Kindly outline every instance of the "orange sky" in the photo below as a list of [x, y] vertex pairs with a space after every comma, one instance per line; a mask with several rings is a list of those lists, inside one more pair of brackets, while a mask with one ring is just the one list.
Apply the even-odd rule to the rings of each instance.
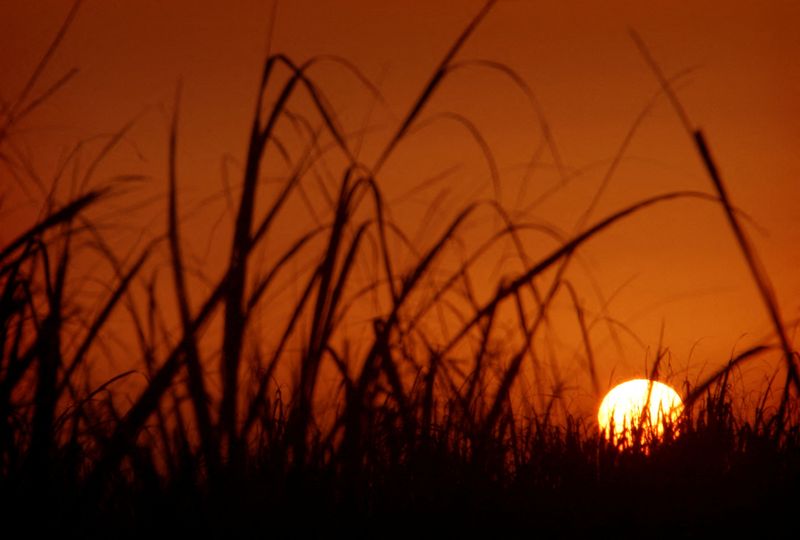
[[[800, 317], [800, 151], [800, 32], [800, 4], [794, 1], [566, 1], [519, 1], [500, 2], [465, 46], [458, 59], [492, 59], [512, 67], [532, 88], [550, 125], [565, 166], [571, 171], [586, 170], [529, 215], [571, 233], [633, 121], [658, 86], [627, 32], [632, 27], [643, 37], [666, 73], [694, 70], [678, 83], [678, 93], [692, 120], [705, 131], [733, 200], [758, 225], [747, 228], [772, 279], [786, 321]], [[136, 118], [127, 140], [98, 170], [98, 180], [125, 173], [148, 175], [152, 180], [118, 207], [130, 212], [132, 229], [163, 230], [162, 207], [152, 202], [134, 212], [127, 207], [164, 192], [169, 111], [177, 82], [183, 83], [180, 170], [187, 239], [199, 261], [213, 270], [229, 249], [223, 236], [210, 236], [217, 215], [224, 215], [224, 201], [196, 211], [202, 200], [220, 191], [224, 156], [242, 163], [257, 84], [266, 48], [271, 3], [262, 1], [207, 2], [146, 0], [120, 2], [86, 1], [42, 81], [53, 81], [72, 66], [81, 69], [76, 79], [26, 123], [21, 135], [43, 177], [51, 175], [59, 156], [80, 138], [112, 132]], [[613, 229], [580, 253], [606, 298], [614, 296], [608, 309], [654, 348], [662, 321], [676, 371], [687, 364], [692, 345], [702, 340], [692, 356], [693, 368], [722, 364], [734, 348], [739, 350], [770, 332], [768, 320], [721, 210], [705, 202], [676, 202], [654, 209]], [[348, 131], [358, 131], [367, 120], [372, 131], [365, 137], [361, 157], [371, 164], [454, 38], [483, 3], [479, 1], [291, 1], [279, 2], [271, 47], [300, 62], [318, 53], [346, 57], [380, 88], [389, 109], [376, 104], [348, 71], [329, 63], [310, 71]], [[509, 210], [526, 206], [558, 181], [549, 156], [520, 196], [524, 166], [541, 135], [536, 117], [519, 90], [498, 74], [475, 68], [458, 72], [445, 82], [422, 117], [453, 110], [471, 118], [491, 146], [501, 174], [502, 202]], [[595, 219], [643, 197], [675, 189], [711, 190], [691, 143], [669, 104], [662, 99], [644, 122], [594, 215]], [[462, 128], [443, 122], [417, 134], [388, 162], [379, 179], [389, 201], [399, 197], [421, 181], [455, 165], [459, 168], [442, 182], [444, 214], [453, 213], [470, 198], [493, 196], [484, 159]], [[0, 4], [0, 95], [8, 100], [17, 93], [63, 19], [70, 3], [63, 0], [10, 0]], [[598, 331], [602, 381], [642, 375], [644, 352], [633, 345], [623, 361]], [[21, 196], [3, 176], [2, 241], [36, 205]], [[413, 238], [439, 188], [397, 202], [395, 216]], [[577, 265], [575, 278], [589, 309], [597, 309], [598, 301]], [[519, 271], [518, 263], [494, 272], [491, 264], [483, 294], [490, 295], [499, 276]], [[285, 222], [286, 233], [309, 222], [296, 214], [297, 223]], [[544, 254], [553, 244], [530, 245], [531, 254]], [[442, 215], [434, 215], [430, 226], [444, 223]], [[233, 164], [231, 178], [240, 176]]]

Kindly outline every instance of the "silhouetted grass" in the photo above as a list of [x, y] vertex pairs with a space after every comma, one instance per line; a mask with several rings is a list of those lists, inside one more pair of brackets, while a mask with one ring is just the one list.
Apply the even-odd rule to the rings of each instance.
[[[654, 195], [589, 224], [593, 202], [574, 233], [535, 261], [526, 253], [518, 232], [538, 226], [512, 220], [497, 201], [476, 201], [461, 209], [426, 245], [412, 246], [392, 217], [377, 176], [453, 68], [458, 51], [493, 5], [489, 1], [452, 46], [372, 167], [360, 161], [308, 71], [320, 58], [298, 65], [279, 53], [267, 59], [258, 93], [226, 268], [193, 310], [181, 239], [177, 157], [180, 99], [176, 97], [169, 137], [167, 228], [128, 262], [119, 259], [92, 220], [92, 211], [123, 192], [117, 182], [90, 188], [91, 173], [124, 133], [114, 136], [88, 169], [81, 191], [59, 205], [54, 184], [39, 220], [0, 249], [0, 506], [3, 522], [66, 534], [137, 537], [174, 531], [183, 534], [268, 535], [285, 531], [299, 537], [339, 534], [368, 537], [489, 532], [513, 536], [582, 534], [661, 536], [760, 530], [790, 518], [800, 479], [800, 435], [796, 397], [791, 393], [796, 361], [769, 288], [700, 132], [691, 130], [717, 193], [677, 192]], [[636, 430], [629, 444], [603, 439], [592, 420], [556, 413], [564, 383], [556, 376], [546, 379], [532, 344], [545, 325], [554, 298], [566, 289], [578, 320], [594, 395], [601, 393], [584, 307], [566, 272], [574, 254], [603, 231], [655, 205], [683, 199], [701, 199], [722, 205], [771, 314], [787, 368], [787, 385], [776, 411], [768, 407], [771, 388], [765, 388], [751, 419], [735, 415], [728, 376], [745, 361], [776, 349], [768, 343], [746, 350], [695, 388], [685, 382], [685, 415], [658, 440], [646, 439], [645, 430]], [[336, 153], [342, 163], [327, 222], [302, 231], [281, 251], [268, 251], [267, 271], [257, 274], [251, 260], [315, 165], [327, 153]], [[283, 314], [265, 320], [277, 340], [270, 350], [257, 347], [257, 374], [246, 378], [243, 368], [252, 316], [291, 265], [312, 252], [311, 271], [295, 275], [299, 294]], [[139, 351], [129, 350], [128, 369], [93, 387], [84, 368], [93, 361], [108, 319], [127, 306]], [[69, 273], [75, 263], [74, 245], [90, 240], [116, 276], [99, 308], [93, 310], [71, 301]], [[468, 270], [491, 248], [508, 239], [515, 245], [526, 270], [499, 282], [487, 302], [474, 298]], [[4, 147], [17, 122], [66, 83], [72, 72], [34, 99], [28, 97], [77, 10], [78, 2], [16, 102], [3, 109], [0, 150], [5, 163], [15, 158]], [[488, 209], [504, 224], [443, 278], [439, 265], [472, 216]], [[290, 169], [261, 218], [255, 211], [265, 157], [273, 146]], [[342, 331], [355, 306], [373, 293], [377, 299], [366, 348], [359, 354]], [[513, 407], [512, 396], [525, 361], [551, 396], [547, 403]], [[172, 301], [156, 294], [157, 275], [143, 276], [150, 255], [165, 242], [170, 261]], [[275, 133], [281, 122], [290, 122], [306, 139], [296, 159]], [[147, 374], [145, 384], [120, 408], [115, 385], [136, 371]], [[336, 375], [334, 404], [321, 409], [317, 401], [326, 364]], [[320, 127], [287, 108], [301, 91], [312, 105]], [[171, 337], [160, 319], [162, 305], [175, 301], [180, 329]], [[452, 332], [431, 331], [427, 319], [446, 311], [457, 321]], [[219, 353], [199, 339], [217, 315], [221, 324]], [[538, 108], [532, 92], [509, 67], [484, 61], [481, 65], [507, 73]], [[291, 368], [297, 379], [289, 390], [274, 381], [280, 363]], [[499, 322], [501, 315], [518, 327], [517, 340], [505, 340]], [[390, 237], [409, 247], [416, 260], [403, 265]], [[605, 187], [639, 123], [638, 119], [605, 176]], [[353, 281], [358, 264], [374, 272], [366, 286]], [[550, 152], [561, 170], [557, 148], [541, 115]], [[674, 100], [668, 81], [653, 62], [664, 92]], [[277, 99], [269, 103], [265, 94], [277, 86]], [[650, 376], [658, 377], [660, 350]], [[78, 334], [68, 320], [84, 322]], [[453, 358], [466, 355], [467, 369]], [[480, 142], [480, 132], [465, 124]]]

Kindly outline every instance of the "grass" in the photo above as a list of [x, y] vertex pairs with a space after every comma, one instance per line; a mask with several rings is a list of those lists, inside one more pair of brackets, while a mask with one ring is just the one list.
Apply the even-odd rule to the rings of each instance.
[[[694, 128], [640, 39], [635, 38], [663, 88], [683, 119], [715, 191], [659, 193], [590, 223], [588, 209], [577, 232], [540, 258], [530, 258], [519, 235], [534, 226], [511, 219], [496, 200], [475, 201], [459, 211], [426, 245], [413, 245], [393, 219], [377, 175], [412, 130], [441, 83], [459, 66], [454, 58], [495, 2], [487, 2], [447, 53], [373, 165], [362, 162], [308, 72], [318, 58], [299, 65], [279, 53], [266, 59], [255, 108], [226, 267], [201, 300], [191, 299], [181, 231], [178, 151], [180, 92], [176, 95], [170, 132], [165, 231], [127, 260], [116, 255], [92, 213], [130, 189], [120, 181], [93, 186], [92, 173], [128, 128], [111, 138], [82, 176], [66, 203], [57, 202], [57, 177], [47, 192], [41, 217], [0, 249], [0, 500], [4, 520], [64, 533], [137, 537], [169, 531], [240, 534], [286, 530], [295, 536], [324, 536], [335, 530], [355, 536], [402, 536], [428, 520], [423, 533], [490, 532], [625, 535], [665, 536], [765, 528], [790, 519], [800, 475], [796, 358], [763, 269], [725, 189], [702, 132]], [[686, 412], [676, 427], [682, 435], [645, 443], [634, 434], [633, 443], [619, 446], [601, 437], [592, 421], [572, 415], [563, 404], [564, 380], [544, 373], [535, 344], [551, 323], [548, 315], [556, 296], [568, 294], [579, 325], [593, 391], [600, 392], [586, 312], [567, 272], [577, 252], [603, 232], [653, 206], [685, 199], [702, 199], [722, 207], [774, 325], [779, 346], [768, 343], [747, 350], [695, 387], [685, 381]], [[304, 197], [316, 163], [332, 153], [342, 165], [329, 199], [328, 217], [276, 251], [263, 245], [294, 197]], [[771, 382], [747, 419], [734, 412], [730, 377], [741, 364], [778, 349], [785, 360], [785, 379], [777, 407], [770, 408]], [[30, 95], [77, 12], [78, 2], [16, 101], [2, 106], [0, 156], [9, 173], [24, 169], [12, 143], [15, 126], [72, 78], [72, 71], [36, 97]], [[98, 384], [87, 373], [103, 344], [110, 318], [127, 308], [137, 347], [125, 361], [129, 368]], [[73, 300], [71, 273], [80, 249], [88, 245], [113, 269], [115, 278], [100, 306], [92, 309]], [[497, 284], [490, 300], [482, 302], [471, 293], [470, 268], [501, 242], [512, 242], [526, 270]], [[284, 316], [266, 319], [275, 341], [266, 351], [250, 331], [254, 314], [279, 288], [280, 278], [310, 259], [310, 266], [294, 278], [298, 293]], [[442, 262], [455, 244], [463, 244], [467, 223], [482, 211], [494, 214], [501, 225], [449, 272]], [[344, 328], [359, 309], [370, 313], [371, 333], [364, 348], [353, 347]], [[288, 171], [280, 186], [265, 194], [261, 179], [267, 157], [283, 159]], [[536, 404], [519, 382], [527, 365], [551, 397]], [[149, 270], [154, 253], [168, 253], [170, 295], [162, 294], [164, 278]], [[507, 73], [535, 104], [533, 93], [509, 67], [484, 61], [482, 66]], [[287, 146], [278, 131], [290, 125], [303, 141], [300, 153]], [[159, 317], [169, 303], [177, 309], [177, 336]], [[606, 186], [635, 132], [638, 120], [624, 141], [603, 182]], [[123, 390], [122, 381], [143, 372], [147, 381], [135, 392]], [[292, 111], [289, 105], [304, 98], [313, 108], [307, 117]], [[554, 162], [561, 161], [544, 119], [541, 126]], [[220, 347], [209, 346], [203, 332], [219, 325]], [[291, 387], [275, 383], [281, 368], [294, 374]], [[322, 384], [334, 389], [332, 401], [321, 406]], [[254, 254], [266, 251], [267, 267], [254, 265]], [[658, 378], [662, 354], [657, 354], [650, 376]], [[255, 203], [261, 198], [270, 201], [262, 213]], [[245, 375], [252, 359], [256, 376]], [[355, 279], [366, 268], [367, 282]]]

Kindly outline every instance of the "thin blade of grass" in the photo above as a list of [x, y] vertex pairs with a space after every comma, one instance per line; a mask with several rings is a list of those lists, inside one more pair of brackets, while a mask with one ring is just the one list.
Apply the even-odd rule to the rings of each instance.
[[[670, 100], [686, 131], [692, 138], [702, 162], [722, 205], [726, 218], [740, 248], [778, 337], [787, 367], [787, 388], [790, 382], [800, 394], [800, 376], [777, 302], [773, 288], [754, 247], [748, 238], [738, 219], [717, 166], [713, 159], [702, 130], [695, 128], [677, 96], [644, 42], [635, 31], [631, 30], [631, 35], [640, 52]], [[781, 401], [780, 416], [784, 415], [787, 402], [787, 393]]]
[[208, 405], [209, 398], [206, 389], [196, 337], [192, 330], [191, 313], [188, 293], [184, 276], [184, 267], [181, 250], [177, 203], [177, 147], [180, 95], [180, 85], [176, 92], [173, 117], [170, 131], [168, 161], [169, 170], [168, 219], [167, 223], [175, 293], [183, 330], [186, 360], [189, 377], [189, 390], [199, 430], [202, 446], [212, 475], [216, 474], [219, 467], [218, 447], [215, 441], [214, 431]]

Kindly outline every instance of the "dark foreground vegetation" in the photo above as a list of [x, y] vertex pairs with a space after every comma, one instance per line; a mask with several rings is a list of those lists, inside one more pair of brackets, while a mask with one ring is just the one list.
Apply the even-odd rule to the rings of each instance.
[[[75, 164], [69, 161], [50, 183], [26, 176], [25, 158], [13, 143], [16, 126], [71, 78], [71, 73], [37, 93], [39, 79], [74, 16], [74, 10], [16, 101], [2, 104], [0, 150], [4, 176], [43, 187], [44, 205], [39, 220], [0, 248], [0, 521], [3, 527], [71, 535], [113, 537], [189, 534], [387, 537], [478, 534], [519, 537], [580, 534], [671, 537], [793, 527], [800, 483], [800, 445], [797, 362], [773, 297], [700, 131], [694, 129], [670, 91], [670, 83], [638, 42], [662, 85], [659, 96], [672, 99], [706, 167], [713, 191], [659, 194], [582, 227], [545, 256], [529, 257], [520, 238], [530, 224], [512, 221], [494, 201], [478, 202], [463, 209], [425, 245], [410, 247], [403, 258], [394, 247], [407, 239], [392, 221], [376, 177], [399, 143], [405, 139], [439, 85], [457, 67], [456, 54], [492, 5], [490, 1], [452, 46], [374, 165], [362, 164], [307, 71], [320, 59], [298, 65], [282, 55], [270, 56], [265, 65], [237, 202], [226, 267], [201, 298], [187, 283], [178, 197], [178, 99], [173, 118], [164, 231], [131, 256], [121, 257], [94, 220], [96, 210], [129, 190], [125, 181], [95, 182], [92, 171], [125, 134], [121, 130], [72, 180], [69, 198], [56, 188]], [[616, 223], [655, 205], [683, 198], [703, 198], [725, 213], [775, 327], [775, 341], [743, 352], [700, 385], [685, 388], [686, 413], [662, 441], [618, 445], [599, 436], [594, 421], [573, 416], [559, 403], [563, 381], [537, 370], [536, 337], [547, 331], [549, 307], [557, 295], [576, 295], [566, 272], [580, 246]], [[317, 159], [332, 152], [343, 164], [321, 225], [310, 227], [256, 270], [253, 260], [291, 197], [298, 197]], [[470, 266], [497, 242], [512, 241], [527, 270], [497, 284], [490, 300], [481, 302], [471, 295]], [[250, 320], [296, 260], [312, 260], [308, 272], [297, 274], [298, 298], [281, 317], [268, 321], [275, 337], [269, 349], [251, 346]], [[765, 355], [781, 355], [781, 369], [745, 418], [735, 413], [729, 375], [742, 364]], [[502, 225], [447, 276], [438, 265], [473, 214], [489, 209]], [[98, 305], [75, 302], [73, 273], [78, 251], [90, 250], [112, 270], [112, 280]], [[93, 371], [112, 317], [126, 318], [134, 339], [126, 369], [98, 381]], [[343, 327], [358, 302], [373, 306], [369, 344], [352, 353]], [[518, 377], [530, 365], [550, 398], [515, 406]], [[265, 159], [284, 160], [289, 171], [278, 187], [260, 182]], [[276, 133], [290, 124], [306, 143], [294, 154]], [[335, 373], [335, 399], [321, 407], [321, 373]], [[456, 314], [448, 333], [429, 321], [441, 310]], [[300, 93], [311, 107], [310, 121], [288, 108]], [[531, 90], [504, 65], [485, 63], [480, 67], [504, 72], [529, 96]], [[169, 272], [156, 273], [149, 264], [155, 253], [168, 254]], [[599, 388], [586, 332], [587, 378]], [[145, 385], [119, 393], [133, 373], [145, 374]], [[356, 265], [372, 269], [371, 283], [355, 283]], [[559, 156], [543, 122], [544, 143], [556, 163]], [[274, 381], [282, 368], [294, 376], [289, 388]], [[519, 328], [512, 340], [500, 334], [507, 320]], [[210, 347], [203, 332], [216, 328], [219, 342]], [[159, 316], [173, 306], [176, 320], [166, 324]], [[583, 329], [585, 315], [576, 299], [575, 312]], [[658, 377], [659, 355], [650, 376]], [[269, 202], [257, 212], [258, 197]]]
[[648, 454], [632, 449], [620, 451], [574, 422], [563, 428], [529, 425], [511, 442], [499, 443], [500, 435], [474, 442], [461, 430], [451, 426], [426, 439], [423, 432], [400, 437], [383, 417], [365, 435], [371, 446], [359, 455], [361, 462], [354, 471], [346, 467], [350, 455], [315, 456], [300, 467], [287, 458], [287, 440], [279, 435], [249, 455], [237, 472], [227, 468], [212, 481], [204, 475], [196, 452], [176, 450], [174, 469], [167, 475], [159, 474], [145, 445], [127, 448], [126, 464], [103, 478], [103, 493], [91, 493], [80, 476], [85, 459], [82, 448], [66, 444], [54, 450], [46, 473], [22, 467], [3, 476], [3, 523], [60, 533], [68, 531], [91, 537], [142, 537], [171, 534], [185, 535], [260, 536], [325, 537], [332, 534], [358, 538], [486, 534], [511, 537], [568, 536], [580, 533], [613, 537], [697, 537], [725, 532], [763, 534], [791, 526], [798, 501], [797, 487], [800, 480], [800, 446], [796, 429], [789, 430], [780, 441], [749, 425], [738, 425], [711, 400], [698, 419], [678, 440], [653, 447]]

